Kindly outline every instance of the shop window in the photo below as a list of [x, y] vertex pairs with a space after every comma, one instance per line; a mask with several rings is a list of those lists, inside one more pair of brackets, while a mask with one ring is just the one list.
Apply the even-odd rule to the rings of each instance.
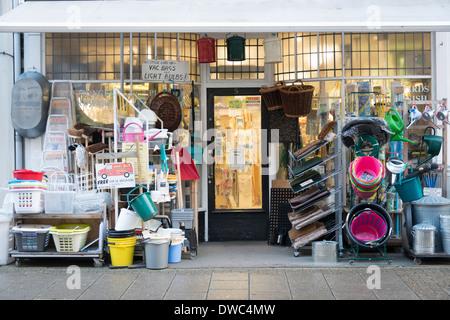
[[[46, 33], [45, 52], [46, 76], [52, 80], [121, 80], [121, 42], [119, 33]], [[160, 34], [138, 33], [134, 34], [124, 34], [123, 41], [123, 79], [141, 79], [141, 67], [144, 61], [148, 59], [180, 60], [189, 62], [190, 81], [199, 81], [199, 66], [197, 62], [196, 43], [198, 35], [194, 34], [184, 34], [168, 33]], [[130, 77], [130, 58], [132, 62], [132, 77]], [[130, 53], [130, 43], [133, 45]]]
[[431, 46], [429, 33], [353, 33], [349, 34], [345, 34], [345, 76], [386, 76], [431, 75]]
[[376, 77], [422, 75], [427, 76], [431, 75], [431, 44], [430, 33], [299, 33], [281, 33], [276, 35], [282, 39], [283, 61], [275, 65], [275, 81], [284, 81], [302, 79], [347, 77]]
[[264, 54], [263, 39], [246, 39], [245, 44], [245, 60], [241, 61], [227, 61], [227, 50], [226, 39], [217, 39], [215, 44], [216, 46], [216, 62], [210, 64], [210, 77], [212, 80], [235, 79], [249, 79], [253, 80], [258, 79], [264, 79]]

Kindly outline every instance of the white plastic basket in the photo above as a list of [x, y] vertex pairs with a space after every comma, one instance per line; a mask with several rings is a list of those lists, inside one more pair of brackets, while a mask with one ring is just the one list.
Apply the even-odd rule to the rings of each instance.
[[29, 190], [19, 189], [14, 189], [10, 190], [13, 196], [15, 213], [24, 214], [31, 213], [29, 214], [38, 213], [42, 213], [44, 210], [44, 197], [43, 190], [27, 189]]
[[49, 232], [52, 234], [55, 245], [58, 252], [78, 252], [85, 245], [88, 233], [90, 230], [90, 226], [83, 224], [78, 225], [70, 224], [66, 224], [64, 225], [59, 225], [51, 228]]
[[67, 173], [63, 172], [54, 172], [49, 178], [47, 191], [45, 193], [45, 213], [50, 214], [69, 214], [73, 213], [74, 209], [73, 203], [76, 192], [74, 190], [75, 186], [72, 182], [70, 177]]

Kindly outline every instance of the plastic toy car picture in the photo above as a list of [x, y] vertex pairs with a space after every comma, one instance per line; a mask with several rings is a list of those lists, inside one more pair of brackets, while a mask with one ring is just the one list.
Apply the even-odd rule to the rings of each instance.
[[100, 164], [96, 164], [96, 180], [98, 189], [115, 188], [122, 188], [134, 186], [135, 182], [135, 177], [133, 164], [124, 162], [125, 163], [116, 163]]

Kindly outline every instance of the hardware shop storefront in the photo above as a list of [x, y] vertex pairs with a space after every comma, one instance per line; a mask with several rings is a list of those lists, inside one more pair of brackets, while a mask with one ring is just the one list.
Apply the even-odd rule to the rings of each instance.
[[[328, 122], [336, 121], [335, 133], [341, 129], [347, 117], [361, 116], [362, 109], [348, 110], [354, 96], [345, 91], [349, 84], [371, 88], [387, 88], [379, 97], [378, 104], [392, 104], [396, 97], [390, 89], [397, 83], [405, 88], [402, 98], [418, 102], [446, 98], [450, 92], [447, 77], [450, 61], [448, 22], [434, 2], [423, 16], [415, 19], [399, 11], [398, 16], [391, 19], [385, 12], [395, 8], [385, 2], [377, 6], [363, 6], [353, 1], [329, 12], [322, 11], [313, 3], [308, 10], [313, 20], [303, 21], [280, 2], [274, 12], [286, 14], [284, 20], [275, 18], [263, 1], [209, 3], [211, 9], [189, 7], [190, 1], [143, 1], [131, 2], [127, 12], [120, 12], [120, 2], [25, 1], [0, 19], [0, 30], [23, 47], [22, 60], [10, 67], [17, 75], [32, 68], [43, 74], [51, 83], [70, 82], [76, 106], [74, 122], [86, 122], [94, 126], [112, 125], [114, 118], [113, 90], [117, 89], [125, 95], [135, 97], [134, 104], [149, 103], [161, 92], [176, 93], [181, 109], [181, 118], [173, 132], [173, 140], [193, 152], [199, 179], [199, 236], [201, 241], [265, 240], [274, 243], [270, 218], [272, 195], [270, 190], [292, 178], [290, 154], [302, 146], [313, 142]], [[271, 129], [283, 127], [271, 122], [270, 112], [259, 90], [264, 86], [272, 87], [277, 83], [291, 84], [299, 81], [315, 87], [311, 113], [295, 118], [293, 128], [280, 130], [279, 144], [270, 139]], [[29, 139], [10, 134], [6, 147], [15, 151], [15, 163], [5, 163], [7, 168], [37, 168], [44, 137]], [[347, 159], [337, 140], [326, 151], [335, 159], [323, 167], [324, 172], [337, 172], [329, 182], [334, 189], [334, 205], [344, 206], [349, 199], [345, 191], [343, 175]], [[187, 67], [184, 78], [148, 78], [143, 75], [143, 65], [148, 61], [180, 61]], [[215, 60], [207, 63], [201, 62], [197, 41], [207, 37], [215, 40]], [[228, 54], [228, 40], [234, 36], [244, 39], [245, 58], [232, 60]], [[268, 61], [263, 42], [273, 38], [279, 39], [281, 44], [281, 61]], [[249, 18], [250, 3], [260, 5]], [[190, 207], [192, 199], [185, 195], [183, 204]], [[149, 176], [153, 163], [150, 158], [145, 177]], [[412, 129], [410, 139], [422, 133]], [[343, 13], [341, 18], [329, 17], [338, 12]], [[248, 23], [240, 23], [245, 12]], [[20, 50], [14, 50], [14, 44], [11, 51], [20, 56]], [[215, 129], [213, 138], [207, 133]], [[354, 14], [362, 14], [358, 20]], [[410, 150], [411, 155], [419, 150]]]

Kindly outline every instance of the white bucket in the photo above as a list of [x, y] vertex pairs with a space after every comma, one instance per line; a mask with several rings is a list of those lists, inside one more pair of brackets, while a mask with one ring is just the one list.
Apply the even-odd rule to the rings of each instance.
[[12, 219], [13, 218], [2, 214], [0, 214], [0, 265], [5, 265], [9, 263], [11, 259], [9, 259], [9, 251], [12, 250], [13, 246], [13, 237], [11, 233], [10, 234], [10, 230]]
[[119, 231], [123, 231], [130, 230], [135, 228], [137, 224], [141, 222], [141, 219], [139, 215], [133, 211], [125, 208], [122, 208], [119, 215], [115, 228], [115, 230]]
[[271, 38], [264, 39], [263, 46], [264, 44], [264, 57], [265, 63], [277, 63], [282, 62], [281, 40], [280, 38], [274, 37], [269, 37]]

